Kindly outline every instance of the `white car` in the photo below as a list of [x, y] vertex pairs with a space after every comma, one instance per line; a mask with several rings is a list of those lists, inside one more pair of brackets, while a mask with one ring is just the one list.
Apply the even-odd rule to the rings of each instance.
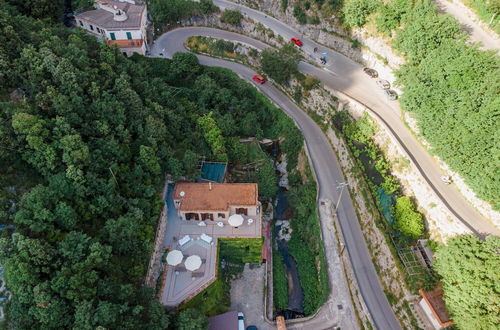
[[242, 312], [238, 312], [238, 330], [245, 330], [244, 321], [244, 314]]
[[449, 176], [441, 176], [441, 180], [446, 184], [451, 184], [452, 180], [451, 182], [451, 177]]

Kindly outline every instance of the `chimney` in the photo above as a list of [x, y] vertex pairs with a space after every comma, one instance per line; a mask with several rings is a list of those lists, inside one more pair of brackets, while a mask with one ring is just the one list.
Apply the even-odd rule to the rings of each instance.
[[212, 188], [212, 182], [209, 181], [209, 189], [211, 192]]

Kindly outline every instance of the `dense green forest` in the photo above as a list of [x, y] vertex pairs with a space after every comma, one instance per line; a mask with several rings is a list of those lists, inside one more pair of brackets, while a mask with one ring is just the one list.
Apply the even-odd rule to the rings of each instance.
[[500, 238], [496, 236], [490, 236], [483, 240], [471, 235], [463, 235], [450, 239], [447, 246], [442, 246], [438, 250], [434, 267], [442, 278], [446, 304], [452, 315], [453, 320], [460, 329], [497, 329], [500, 322], [500, 297], [498, 293], [498, 283], [500, 283]]
[[[128, 58], [80, 30], [71, 31], [50, 20], [36, 20], [20, 13], [18, 9], [0, 0], [0, 156], [1, 176], [0, 223], [15, 224], [15, 233], [9, 236], [4, 229], [0, 252], [0, 263], [4, 266], [7, 285], [13, 296], [8, 309], [8, 316], [14, 327], [21, 329], [79, 328], [162, 329], [168, 326], [169, 318], [159, 303], [152, 298], [153, 292], [140, 285], [145, 272], [162, 203], [159, 193], [163, 184], [163, 174], [167, 172], [176, 176], [192, 173], [201, 154], [213, 160], [221, 156], [206, 137], [206, 126], [200, 118], [212, 118], [219, 129], [230, 162], [237, 162], [237, 146], [234, 142], [239, 136], [284, 137], [283, 150], [295, 156], [302, 145], [302, 138], [291, 120], [271, 104], [250, 85], [228, 70], [200, 66], [192, 54], [176, 54], [173, 60], [150, 59], [139, 56]], [[15, 90], [22, 96], [9, 102], [9, 94]]]

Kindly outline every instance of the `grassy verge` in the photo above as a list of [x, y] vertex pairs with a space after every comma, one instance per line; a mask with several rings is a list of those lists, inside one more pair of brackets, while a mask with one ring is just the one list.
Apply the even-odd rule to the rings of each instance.
[[[304, 311], [305, 315], [312, 315], [321, 307], [326, 300], [330, 292], [324, 247], [321, 237], [320, 221], [317, 211], [317, 205], [316, 201], [317, 191], [316, 184], [310, 168], [307, 160], [302, 175], [296, 176], [293, 172], [290, 179], [292, 186], [287, 194], [289, 203], [293, 210], [293, 216], [291, 220], [292, 235], [288, 245], [289, 252], [296, 262], [298, 270], [300, 283], [304, 294]], [[294, 175], [297, 179], [293, 180]]]
[[283, 310], [287, 309], [288, 303], [288, 285], [285, 270], [284, 262], [283, 258], [277, 249], [273, 249], [273, 301], [275, 310]]
[[[402, 221], [401, 216], [398, 214], [394, 200], [406, 197], [402, 194], [397, 178], [389, 172], [390, 165], [384, 157], [382, 152], [379, 148], [370, 138], [375, 134], [375, 129], [367, 116], [355, 123], [346, 113], [342, 112], [336, 115], [337, 128], [340, 128], [350, 150], [353, 154], [358, 166], [353, 170], [365, 179], [367, 186], [360, 186], [363, 195], [368, 204], [372, 203], [371, 198], [375, 203], [379, 212], [378, 220], [376, 224], [384, 235], [393, 255], [397, 261], [398, 268], [403, 271], [405, 283], [410, 290], [415, 293], [422, 287], [431, 288], [435, 283], [435, 276], [422, 266], [418, 265], [411, 274], [405, 270], [404, 264], [399, 260], [398, 251], [407, 251], [416, 244], [417, 237], [406, 235], [399, 230], [398, 221]], [[395, 197], [392, 202], [382, 201], [381, 196], [391, 195]], [[419, 237], [425, 237], [429, 234], [424, 231]], [[381, 195], [382, 189], [384, 193]]]
[[248, 51], [248, 55], [242, 54], [236, 51], [239, 47], [243, 47], [240, 43], [236, 43], [220, 39], [210, 37], [198, 36], [191, 36], [186, 41], [186, 47], [190, 50], [196, 53], [206, 54], [206, 55], [228, 59], [248, 65], [250, 65], [248, 57], [258, 58], [260, 52], [253, 48]]

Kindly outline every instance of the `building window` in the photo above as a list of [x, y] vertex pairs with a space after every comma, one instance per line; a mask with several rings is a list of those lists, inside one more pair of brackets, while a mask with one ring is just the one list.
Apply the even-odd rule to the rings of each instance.
[[213, 221], [213, 214], [211, 213], [202, 213], [201, 216], [201, 220], [209, 220]]
[[248, 215], [248, 209], [246, 208], [236, 208], [236, 214], [245, 215], [245, 216]]
[[93, 31], [94, 29], [93, 25], [89, 25], [91, 30]]
[[221, 218], [225, 219], [223, 218], [225, 218], [225, 214], [223, 213], [218, 213], [218, 217]]
[[116, 40], [116, 38], [115, 33], [110, 33], [111, 40]]
[[129, 40], [133, 39], [132, 38], [132, 36], [131, 32], [126, 32], [127, 38]]
[[185, 216], [186, 220], [199, 220], [199, 217], [197, 213], [186, 213]]
[[80, 19], [79, 22], [80, 26], [82, 26], [83, 28], [84, 25], [82, 21]]

